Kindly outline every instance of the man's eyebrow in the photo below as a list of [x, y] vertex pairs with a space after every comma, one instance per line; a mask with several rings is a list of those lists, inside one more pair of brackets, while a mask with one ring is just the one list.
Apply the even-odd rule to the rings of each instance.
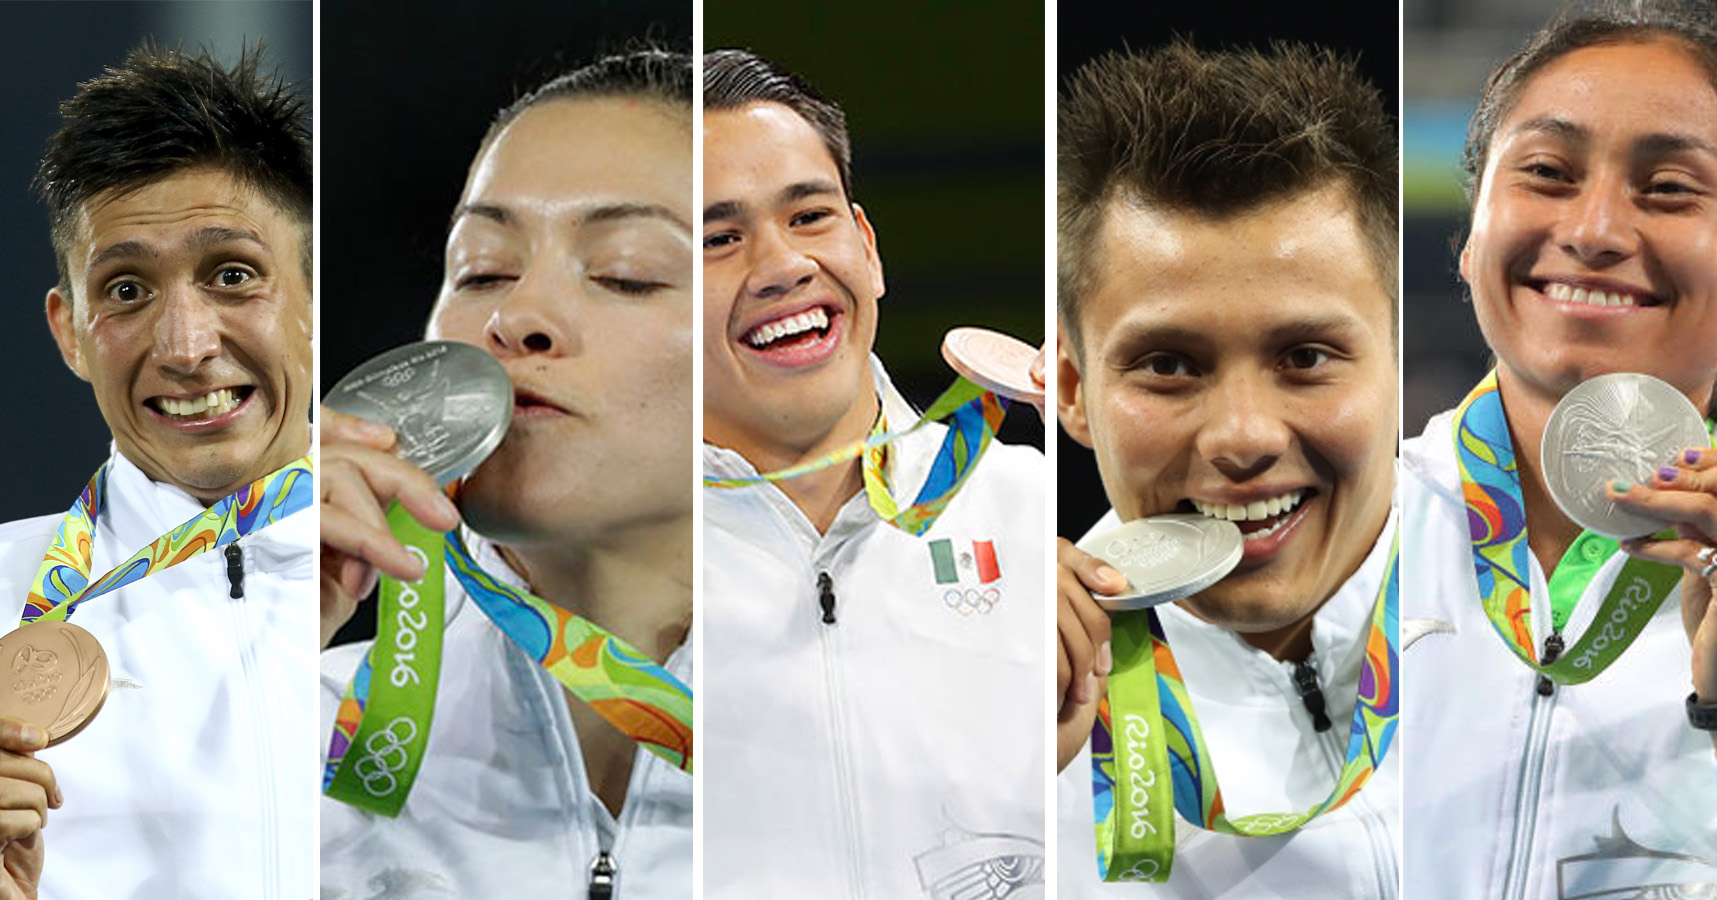
[[812, 197], [841, 194], [841, 188], [835, 182], [823, 179], [817, 179], [791, 184], [781, 190], [777, 196], [777, 202], [784, 204]]
[[742, 217], [743, 205], [737, 201], [727, 200], [711, 204], [704, 209], [702, 217], [704, 225], [717, 221], [738, 219]]
[[266, 249], [267, 245], [256, 232], [225, 226], [211, 226], [199, 230], [190, 237], [189, 244], [199, 250], [205, 250], [225, 243], [240, 242], [250, 243]]
[[[843, 195], [842, 188], [835, 182], [824, 179], [813, 179], [787, 185], [776, 193], [776, 205], [787, 205], [809, 198]], [[729, 200], [716, 202], [705, 207], [703, 214], [703, 223], [707, 225], [713, 222], [743, 218], [746, 208], [741, 202]]]
[[115, 260], [153, 258], [159, 255], [154, 249], [137, 240], [129, 240], [113, 244], [92, 255], [86, 268], [86, 274], [103, 264]]
[[1303, 317], [1271, 324], [1265, 329], [1264, 333], [1270, 344], [1282, 345], [1326, 338], [1333, 334], [1347, 332], [1363, 326], [1357, 317], [1347, 313], [1330, 313]]

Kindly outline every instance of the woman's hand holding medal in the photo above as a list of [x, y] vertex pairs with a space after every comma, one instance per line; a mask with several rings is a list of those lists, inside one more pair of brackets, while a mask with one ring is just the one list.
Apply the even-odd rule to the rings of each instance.
[[1624, 542], [1622, 547], [1634, 557], [1681, 566], [1688, 573], [1682, 584], [1682, 615], [1693, 650], [1693, 684], [1701, 704], [1717, 704], [1717, 603], [1711, 602], [1717, 586], [1717, 488], [1717, 449], [1689, 448], [1677, 456], [1673, 464], [1660, 467], [1650, 485], [1609, 485], [1605, 490], [1610, 500], [1619, 506], [1673, 524], [1677, 537], [1663, 539], [1641, 538]]
[[326, 647], [337, 630], [352, 616], [359, 601], [373, 591], [379, 572], [408, 582], [424, 575], [422, 566], [391, 533], [385, 517], [390, 503], [397, 501], [425, 526], [448, 531], [460, 523], [457, 509], [427, 472], [396, 456], [396, 436], [390, 427], [321, 407], [321, 471], [318, 478], [322, 548], [320, 582], [322, 647]]

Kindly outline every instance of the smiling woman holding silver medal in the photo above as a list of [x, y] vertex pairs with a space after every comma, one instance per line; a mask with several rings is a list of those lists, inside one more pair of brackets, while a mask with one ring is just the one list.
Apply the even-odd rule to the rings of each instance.
[[[690, 618], [691, 614], [691, 69], [683, 54], [645, 50], [606, 58], [554, 80], [502, 112], [478, 153], [448, 235], [445, 281], [427, 334], [458, 344], [414, 344], [367, 363], [330, 392], [327, 402], [393, 422], [395, 430], [325, 411], [323, 443], [330, 474], [322, 495], [324, 642], [381, 575], [379, 640], [324, 655], [325, 706], [334, 725], [322, 829], [323, 896], [351, 897], [388, 878], [468, 896], [550, 896], [587, 884], [591, 896], [611, 896], [624, 869], [627, 897], [689, 896], [691, 852]], [[483, 419], [497, 404], [468, 396], [489, 377], [485, 366], [500, 369], [498, 389], [512, 392], [511, 413], [487, 426], [506, 433], [485, 460]], [[448, 502], [436, 485], [460, 469], [475, 466]], [[447, 595], [445, 640], [434, 614]]]
[[1717, 24], [1710, 4], [1641, 3], [1564, 18], [1542, 30], [1492, 75], [1470, 125], [1465, 157], [1473, 219], [1459, 266], [1496, 367], [1455, 410], [1436, 417], [1404, 448], [1403, 625], [1408, 677], [1403, 705], [1413, 741], [1407, 800], [1406, 882], [1410, 897], [1574, 898], [1717, 889], [1717, 772], [1711, 763], [1717, 716], [1717, 606], [1711, 603], [1717, 536], [1717, 457], [1706, 434], [1717, 372]]

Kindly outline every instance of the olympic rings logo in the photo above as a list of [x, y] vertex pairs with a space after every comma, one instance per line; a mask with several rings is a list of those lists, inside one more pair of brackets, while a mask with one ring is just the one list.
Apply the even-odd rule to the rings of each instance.
[[974, 613], [988, 614], [995, 608], [1000, 598], [998, 589], [992, 588], [981, 590], [973, 588], [962, 589], [958, 588], [949, 588], [944, 595], [944, 604], [964, 617]]
[[[364, 744], [366, 754], [354, 764], [352, 771], [367, 792], [376, 797], [384, 797], [394, 792], [399, 787], [395, 774], [401, 771], [410, 760], [409, 744], [416, 740], [419, 732], [415, 722], [405, 716], [394, 718], [385, 728], [368, 736]], [[401, 725], [405, 726], [402, 734]]]
[[1155, 879], [1161, 867], [1159, 862], [1153, 859], [1147, 858], [1138, 861], [1130, 868], [1119, 876], [1118, 881], [1128, 883], [1147, 882]]

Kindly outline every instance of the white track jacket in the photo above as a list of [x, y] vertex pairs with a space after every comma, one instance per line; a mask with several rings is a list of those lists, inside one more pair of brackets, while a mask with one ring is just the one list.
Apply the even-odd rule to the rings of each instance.
[[[561, 683], [515, 646], [467, 596], [450, 570], [446, 575], [447, 615], [439, 690], [426, 755], [411, 793], [397, 820], [378, 816], [325, 797], [321, 798], [321, 900], [446, 900], [452, 898], [587, 898], [597, 854], [607, 851], [614, 864], [613, 900], [683, 900], [692, 896], [692, 777], [639, 748], [618, 821], [592, 791]], [[322, 655], [322, 759], [339, 700], [370, 642], [337, 647]], [[488, 541], [467, 530], [464, 537], [477, 563], [496, 578], [521, 589], [526, 586]], [[689, 642], [670, 656], [665, 668], [690, 684], [693, 654]]]
[[[933, 899], [1042, 898], [1045, 714], [1045, 466], [1037, 450], [993, 444], [968, 481], [927, 534], [917, 538], [882, 522], [861, 494], [848, 502], [824, 535], [773, 485], [705, 490], [703, 629], [707, 653], [700, 690], [705, 898]], [[934, 425], [892, 445], [890, 482], [903, 505], [913, 500], [944, 433]], [[918, 419], [876, 366], [876, 382], [890, 427], [898, 429]], [[720, 477], [754, 473], [736, 453], [705, 447], [705, 472]]]
[[[314, 891], [313, 809], [304, 801], [318, 782], [309, 747], [315, 724], [313, 679], [318, 621], [313, 570], [317, 521], [306, 509], [237, 542], [242, 558], [242, 596], [233, 599], [225, 549], [208, 552], [83, 604], [70, 618], [101, 641], [115, 683], [100, 713], [83, 732], [37, 756], [52, 766], [64, 796], [64, 808], [50, 811], [44, 834], [46, 857], [40, 896], [46, 900], [227, 900], [231, 898], [302, 900]], [[92, 575], [99, 576], [206, 507], [179, 489], [154, 482], [116, 451], [108, 474], [108, 497], [96, 523]], [[0, 596], [11, 604], [6, 621], [15, 625], [39, 565], [64, 516], [64, 512], [0, 525]], [[65, 490], [68, 509], [82, 483]]]
[[[1689, 727], [1683, 706], [1690, 687], [1690, 648], [1679, 618], [1679, 590], [1667, 601], [1641, 637], [1611, 668], [1584, 685], [1557, 687], [1549, 697], [1537, 693], [1537, 676], [1517, 659], [1486, 619], [1476, 592], [1467, 525], [1452, 437], [1453, 413], [1444, 413], [1404, 446], [1406, 514], [1402, 545], [1403, 641], [1407, 672], [1402, 709], [1413, 775], [1407, 785], [1406, 893], [1409, 898], [1495, 898], [1499, 900], [1620, 900], [1624, 898], [1717, 896], [1717, 762], [1708, 736]], [[1609, 556], [1587, 586], [1565, 630], [1570, 645], [1584, 632], [1626, 557]], [[1531, 588], [1537, 646], [1542, 646], [1551, 618], [1545, 576], [1533, 558]]]
[[[1230, 815], [1304, 811], [1329, 796], [1344, 761], [1366, 640], [1377, 595], [1385, 572], [1395, 520], [1394, 515], [1360, 568], [1314, 616], [1312, 659], [1332, 727], [1319, 734], [1292, 680], [1293, 667], [1247, 644], [1232, 632], [1202, 621], [1173, 604], [1158, 609], [1195, 708]], [[1405, 728], [1400, 728], [1385, 761], [1353, 801], [1292, 833], [1274, 837], [1245, 837], [1217, 834], [1189, 824], [1176, 815], [1176, 853], [1169, 882], [1159, 885], [1104, 884], [1096, 874], [1090, 749], [1088, 744], [1058, 778], [1058, 880], [1061, 898], [1245, 898], [1249, 900], [1381, 900], [1398, 897], [1402, 747]], [[1119, 525], [1111, 511], [1092, 531]]]

